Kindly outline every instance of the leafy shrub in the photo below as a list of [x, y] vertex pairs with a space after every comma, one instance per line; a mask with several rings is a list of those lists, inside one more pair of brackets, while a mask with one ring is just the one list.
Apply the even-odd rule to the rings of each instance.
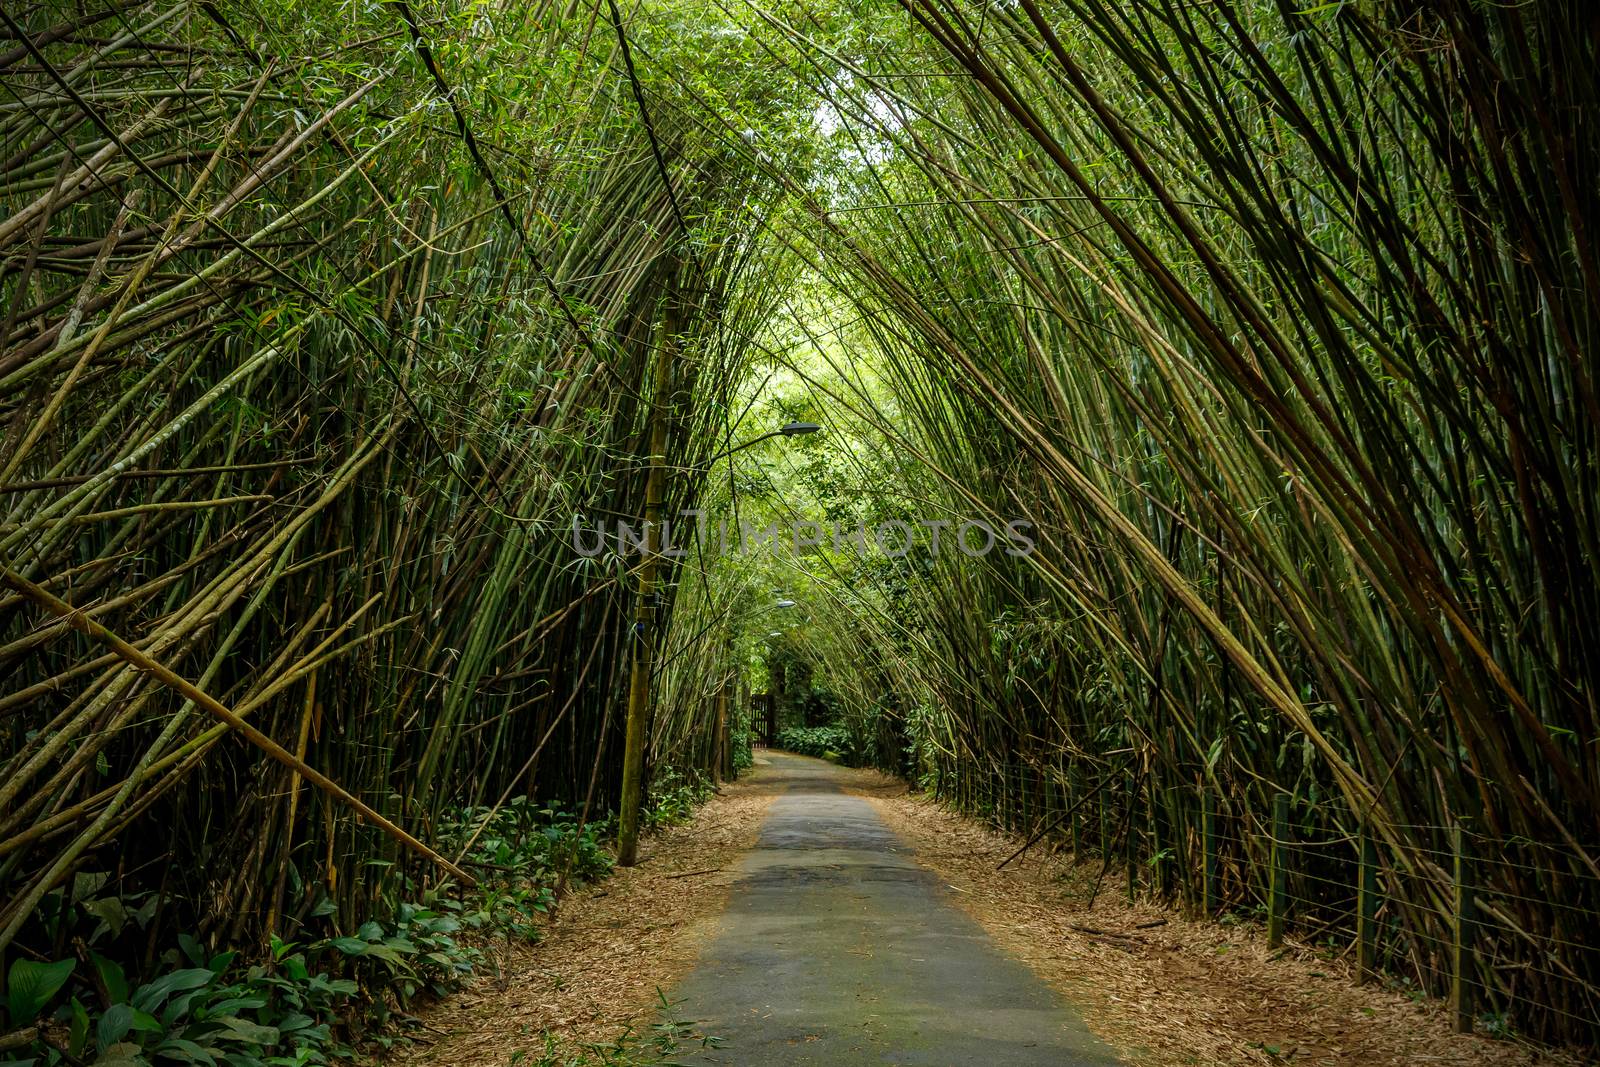
[[459, 944], [453, 936], [464, 925], [451, 913], [463, 909], [461, 902], [447, 899], [437, 902], [440, 910], [407, 903], [401, 905], [390, 925], [373, 920], [364, 923], [354, 936], [344, 936], [314, 943], [308, 948], [315, 958], [324, 958], [331, 950], [344, 957], [347, 969], [364, 995], [365, 1021], [381, 1026], [388, 1021], [391, 1001], [403, 1008], [422, 990], [440, 996], [456, 988], [481, 959], [477, 949]]
[[614, 864], [602, 845], [611, 830], [610, 820], [589, 820], [580, 831], [578, 815], [558, 804], [538, 802], [528, 797], [516, 797], [497, 809], [467, 808], [443, 828], [442, 838], [456, 849], [473, 840], [467, 860], [496, 869], [510, 868], [529, 881], [554, 885], [561, 872], [584, 881], [596, 881], [609, 874]]
[[[9, 969], [2, 1033], [40, 1024], [42, 1033], [0, 1061], [0, 1067], [41, 1067], [82, 1062], [113, 1067], [144, 1067], [158, 1062], [237, 1067], [302, 1067], [348, 1056], [350, 1050], [333, 1037], [336, 1031], [373, 1029], [380, 1045], [392, 1042], [380, 1029], [418, 994], [447, 994], [483, 960], [479, 950], [456, 939], [462, 929], [535, 937], [535, 919], [553, 904], [555, 883], [563, 870], [582, 880], [599, 880], [614, 864], [603, 846], [610, 820], [579, 827], [575, 814], [520, 797], [499, 809], [466, 809], [444, 827], [444, 838], [460, 847], [477, 835], [468, 854], [489, 876], [460, 898], [427, 893], [422, 903], [402, 903], [388, 921], [368, 920], [353, 933], [298, 943], [272, 938], [269, 959], [260, 965], [240, 966], [233, 951], [207, 956], [194, 938], [183, 934], [153, 979], [135, 987], [119, 964], [91, 948], [92, 976], [71, 959], [47, 963], [18, 959]], [[99, 897], [106, 876], [79, 876], [69, 894], [54, 893], [41, 904], [41, 919], [52, 934], [74, 932], [74, 939], [106, 949], [126, 930], [143, 929], [155, 912], [153, 894]], [[667, 811], [677, 811], [682, 783], [668, 789]], [[312, 911], [313, 919], [330, 917], [334, 906], [326, 902]]]
[[[171, 969], [144, 984], [132, 987], [119, 964], [91, 951], [90, 958], [97, 986], [111, 1003], [93, 1011], [75, 994], [46, 1021], [42, 1014], [77, 968], [71, 959], [44, 966], [18, 960], [10, 969], [11, 993], [7, 1007], [12, 1028], [43, 1020], [51, 1024], [10, 1063], [47, 1065], [91, 1061], [105, 1067], [143, 1067], [156, 1061], [243, 1067], [291, 1067], [319, 1063], [348, 1051], [333, 1040], [331, 1025], [357, 991], [356, 981], [311, 972], [304, 954], [292, 952], [293, 946], [275, 942], [273, 964], [237, 969], [233, 951], [207, 957], [197, 942], [185, 935], [179, 942], [190, 966]], [[19, 1001], [17, 981], [20, 976], [28, 999]], [[48, 971], [43, 985], [37, 980], [40, 969]]]
[[[105, 1067], [140, 1067], [160, 1061], [234, 1067], [300, 1067], [344, 1056], [350, 1051], [332, 1037], [335, 1025], [355, 1021], [383, 1025], [395, 1006], [405, 1006], [418, 992], [447, 993], [472, 971], [480, 955], [451, 937], [463, 925], [454, 916], [406, 903], [389, 924], [369, 920], [353, 935], [315, 941], [304, 947], [273, 937], [269, 962], [241, 968], [233, 951], [208, 956], [193, 937], [180, 936], [180, 952], [167, 953], [168, 969], [143, 985], [133, 986], [119, 963], [92, 951], [93, 978], [80, 981], [83, 996], [96, 1001], [89, 988], [104, 992], [105, 1006], [91, 1010], [77, 994], [47, 1018], [44, 1012], [73, 977], [75, 960], [48, 964], [16, 960], [9, 975], [9, 1029], [44, 1021], [46, 1032], [25, 1047], [21, 1057], [4, 1063], [45, 1065], [89, 1061]], [[460, 909], [459, 901], [446, 901], [446, 910]]]
[[780, 731], [777, 738], [777, 747], [795, 753], [830, 760], [852, 766], [860, 766], [863, 757], [851, 733], [841, 726], [829, 725], [814, 727], [789, 727]]
[[698, 771], [685, 773], [671, 767], [664, 767], [657, 771], [652, 782], [643, 817], [645, 828], [651, 831], [688, 822], [697, 807], [708, 799], [714, 789], [710, 780]]
[[753, 751], [753, 735], [748, 723], [734, 727], [732, 734], [732, 768], [735, 775], [754, 766]]

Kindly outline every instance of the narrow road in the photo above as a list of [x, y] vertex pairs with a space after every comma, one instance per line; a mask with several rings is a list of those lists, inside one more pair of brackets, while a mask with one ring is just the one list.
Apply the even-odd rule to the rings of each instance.
[[1020, 962], [1002, 952], [952, 900], [953, 893], [915, 859], [907, 845], [883, 824], [868, 801], [841, 792], [842, 771], [822, 761], [773, 752], [758, 773], [780, 788], [754, 849], [744, 856], [720, 930], [673, 996], [678, 1014], [725, 1041], [724, 1047], [681, 1058], [684, 1063], [749, 1067], [892, 1065], [943, 1067], [1085, 1067], [1118, 1063], [1113, 1052], [1088, 1032], [1078, 1015]]

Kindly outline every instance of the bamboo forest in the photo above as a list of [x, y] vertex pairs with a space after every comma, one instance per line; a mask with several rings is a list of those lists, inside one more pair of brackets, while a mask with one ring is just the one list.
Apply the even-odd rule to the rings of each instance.
[[0, 0], [0, 1065], [766, 1065], [1577, 1064], [1600, 1054], [1600, 229], [1600, 8], [1580, 0]]

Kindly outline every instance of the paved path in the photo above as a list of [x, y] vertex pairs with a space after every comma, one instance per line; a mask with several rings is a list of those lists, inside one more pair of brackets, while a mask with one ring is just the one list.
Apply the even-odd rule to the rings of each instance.
[[818, 760], [773, 753], [762, 777], [780, 787], [755, 848], [742, 858], [728, 911], [697, 966], [673, 994], [679, 1017], [699, 1021], [704, 1031], [726, 1039], [725, 1047], [678, 1058], [684, 1063], [749, 1067], [892, 1065], [944, 1067], [1085, 1067], [1116, 1064], [1115, 1055], [1088, 1032], [1077, 1015], [1020, 962], [1007, 955], [951, 899], [951, 891], [913, 857], [908, 846], [881, 821], [868, 801], [841, 793], [839, 769]]

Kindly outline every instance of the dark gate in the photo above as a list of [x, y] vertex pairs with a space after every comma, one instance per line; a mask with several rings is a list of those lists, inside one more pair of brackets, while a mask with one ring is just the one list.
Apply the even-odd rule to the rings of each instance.
[[753, 694], [751, 700], [751, 732], [752, 746], [760, 748], [772, 747], [776, 733], [773, 703], [770, 694]]

